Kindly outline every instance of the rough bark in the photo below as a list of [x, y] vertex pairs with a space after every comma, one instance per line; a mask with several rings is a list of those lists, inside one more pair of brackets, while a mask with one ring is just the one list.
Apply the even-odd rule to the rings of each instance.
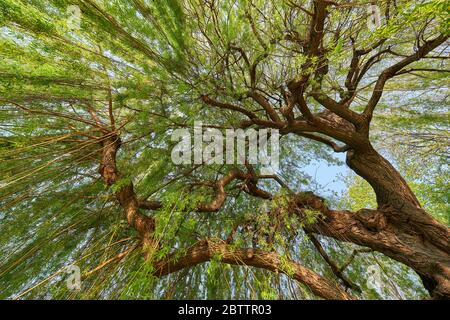
[[[259, 118], [260, 113], [249, 110], [239, 105], [220, 101], [205, 94], [200, 97], [205, 104], [216, 108], [240, 113], [248, 118], [240, 124], [244, 128], [254, 125], [262, 127], [279, 129], [281, 134], [297, 134], [329, 145], [336, 151], [347, 151], [347, 165], [370, 184], [376, 193], [378, 208], [374, 210], [362, 209], [357, 212], [329, 209], [320, 198], [310, 193], [303, 193], [294, 198], [292, 210], [301, 216], [304, 208], [308, 207], [321, 211], [326, 218], [306, 227], [307, 231], [320, 234], [371, 248], [409, 266], [419, 274], [433, 298], [450, 298], [450, 229], [437, 221], [422, 209], [418, 200], [398, 171], [371, 146], [369, 140], [370, 123], [387, 81], [400, 74], [405, 67], [419, 60], [446, 41], [448, 36], [440, 35], [422, 44], [412, 53], [386, 69], [381, 73], [363, 113], [356, 113], [349, 108], [359, 83], [370, 68], [381, 59], [384, 54], [391, 53], [390, 49], [382, 49], [384, 38], [368, 49], [355, 49], [346, 82], [347, 92], [343, 92], [343, 101], [337, 102], [322, 92], [321, 83], [328, 70], [323, 43], [329, 6], [335, 5], [332, 1], [316, 0], [312, 2], [310, 26], [306, 39], [297, 42], [307, 57], [307, 61], [302, 67], [301, 76], [286, 83], [291, 95], [279, 114], [263, 96], [253, 93], [252, 98], [264, 109], [267, 118]], [[162, 275], [209, 260], [215, 253], [223, 254], [222, 262], [251, 265], [275, 271], [279, 269], [279, 257], [270, 253], [259, 252], [248, 259], [246, 249], [235, 250], [231, 253], [229, 248], [219, 243], [199, 243], [178, 260], [166, 260], [158, 265], [157, 272]], [[158, 202], [138, 201], [131, 184], [117, 191], [116, 196], [126, 213], [128, 221], [141, 235], [151, 233], [154, 227], [154, 220], [139, 213], [139, 208], [155, 210], [161, 206]], [[218, 212], [226, 201], [226, 185], [236, 178], [246, 181], [247, 193], [257, 196], [269, 196], [255, 187], [258, 181], [235, 172], [227, 175], [215, 185], [216, 196], [210, 203], [200, 204], [198, 212]], [[308, 285], [316, 293], [327, 298], [348, 298], [327, 285], [319, 289], [317, 283], [323, 284], [311, 271], [305, 272], [300, 266], [298, 280]], [[110, 185], [117, 181], [118, 175], [115, 164], [108, 164], [109, 158], [114, 159], [119, 144], [111, 139], [114, 148], [104, 147], [101, 172], [105, 182]], [[327, 110], [313, 114], [307, 104], [306, 94], [312, 78], [314, 79], [312, 97]], [[360, 66], [363, 58], [377, 48], [381, 49]], [[296, 106], [302, 115], [296, 118], [292, 110]], [[255, 81], [255, 68], [251, 68], [252, 87]], [[335, 140], [345, 144], [342, 148], [336, 144]]]
[[[310, 288], [313, 293], [326, 299], [343, 299], [348, 300], [354, 298], [338, 285], [324, 278], [299, 264], [289, 260], [284, 260], [276, 252], [267, 252], [257, 249], [232, 248], [226, 242], [219, 240], [213, 240], [201, 241], [189, 249], [183, 256], [179, 257], [178, 251], [167, 258], [159, 261], [153, 261], [153, 253], [159, 245], [153, 237], [155, 222], [153, 218], [146, 216], [139, 212], [140, 208], [155, 210], [161, 208], [161, 203], [154, 201], [148, 201], [138, 200], [131, 183], [120, 188], [115, 194], [118, 201], [125, 213], [129, 225], [134, 228], [142, 239], [142, 243], [146, 260], [155, 266], [155, 275], [159, 277], [209, 261], [215, 256], [220, 255], [221, 262], [236, 265], [246, 265], [283, 273], [302, 283]], [[198, 210], [202, 212], [214, 212], [219, 210], [226, 198], [225, 186], [235, 179], [241, 179], [245, 180], [250, 193], [265, 199], [270, 198], [270, 194], [256, 187], [257, 181], [251, 171], [246, 174], [239, 170], [233, 170], [217, 182], [215, 187], [217, 194], [215, 199], [210, 203], [200, 204]], [[113, 135], [102, 142], [102, 156], [99, 171], [105, 183], [110, 186], [118, 182], [120, 177], [116, 164], [116, 156], [121, 144], [118, 136]], [[94, 269], [91, 273], [95, 272], [110, 263], [120, 261], [128, 252], [118, 255]]]
[[365, 179], [372, 187], [376, 193], [378, 206], [391, 205], [400, 208], [405, 201], [412, 204], [417, 207], [421, 207], [416, 197], [403, 178], [391, 164], [368, 144], [366, 148], [355, 150], [348, 150], [346, 160], [348, 166], [359, 175]]
[[[134, 191], [132, 183], [130, 183], [120, 188], [115, 194], [117, 200], [124, 211], [129, 225], [135, 229], [142, 239], [144, 246], [148, 249], [155, 247], [156, 245], [152, 239], [152, 235], [155, 228], [155, 223], [153, 218], [146, 216], [139, 212], [139, 202]], [[119, 181], [120, 177], [116, 164], [116, 155], [121, 144], [120, 137], [113, 135], [102, 142], [102, 156], [99, 171], [106, 185], [110, 186]]]
[[184, 255], [180, 256], [174, 255], [154, 264], [155, 268], [155, 275], [159, 277], [209, 261], [215, 256], [219, 256], [222, 263], [237, 265], [245, 265], [277, 272], [283, 273], [305, 285], [315, 294], [326, 299], [339, 300], [349, 300], [354, 298], [339, 286], [308, 269], [293, 261], [285, 259], [283, 260], [281, 256], [274, 252], [266, 252], [259, 249], [247, 248], [234, 248], [226, 244], [226, 242], [219, 240], [206, 240], [199, 242], [190, 248]]
[[450, 229], [436, 220], [424, 210], [420, 206], [419, 202], [403, 178], [394, 167], [371, 147], [363, 152], [357, 152], [350, 150], [347, 154], [347, 163], [353, 170], [371, 184], [376, 194], [379, 211], [373, 212], [365, 210], [360, 213], [363, 221], [378, 221], [375, 225], [375, 234], [378, 238], [381, 234], [385, 243], [384, 247], [374, 243], [368, 246], [412, 267], [421, 277], [424, 285], [432, 297], [450, 299]]
[[391, 164], [374, 150], [370, 149], [360, 153], [350, 150], [347, 159], [349, 166], [371, 184], [376, 193], [379, 206], [377, 210], [362, 209], [355, 213], [343, 210], [331, 210], [324, 204], [322, 199], [310, 193], [300, 195], [295, 202], [299, 208], [309, 207], [321, 211], [326, 218], [306, 228], [310, 231], [332, 237], [341, 241], [346, 241], [369, 247], [407, 265], [416, 271], [422, 279], [424, 285], [433, 298], [450, 299], [450, 229], [436, 220], [421, 208], [416, 198], [404, 180]]

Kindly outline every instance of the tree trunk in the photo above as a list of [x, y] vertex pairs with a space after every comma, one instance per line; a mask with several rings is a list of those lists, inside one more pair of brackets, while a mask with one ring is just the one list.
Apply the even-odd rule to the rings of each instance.
[[359, 210], [357, 219], [361, 220], [366, 240], [359, 242], [384, 254], [411, 267], [419, 274], [425, 287], [430, 293], [433, 298], [443, 298], [450, 299], [450, 229], [435, 219], [422, 209], [416, 197], [405, 181], [395, 168], [370, 146], [361, 151], [349, 150], [347, 154], [347, 164], [359, 175], [369, 182], [376, 194], [378, 206], [378, 210]]
[[419, 202], [414, 194], [398, 171], [370, 145], [360, 151], [350, 149], [347, 153], [346, 161], [348, 166], [370, 184], [375, 191], [379, 207], [386, 205], [391, 205], [401, 209], [405, 201], [419, 208], [420, 208]]

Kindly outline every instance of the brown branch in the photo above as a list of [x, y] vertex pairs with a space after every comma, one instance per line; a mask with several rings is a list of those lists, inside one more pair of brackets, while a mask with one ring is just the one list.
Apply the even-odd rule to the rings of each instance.
[[290, 6], [295, 7], [299, 9], [303, 12], [310, 16], [313, 16], [313, 13], [306, 9], [300, 5], [288, 0], [287, 2]]
[[163, 205], [162, 204], [160, 201], [152, 200], [139, 200], [138, 203], [138, 205], [140, 209], [151, 210], [156, 210], [161, 209]]
[[244, 50], [240, 47], [234, 46], [235, 45], [230, 45], [229, 48], [231, 49], [239, 52], [243, 58], [246, 65], [250, 70], [251, 66], [251, 65], [248, 57]]
[[259, 105], [263, 107], [265, 111], [272, 121], [276, 122], [281, 122], [281, 120], [274, 108], [272, 107], [266, 98], [262, 95], [255, 91], [251, 91], [250, 95]]
[[314, 124], [317, 122], [316, 119], [312, 113], [307, 105], [306, 101], [303, 95], [303, 88], [299, 90], [296, 95], [297, 101], [300, 111], [305, 118], [309, 123]]
[[214, 257], [219, 256], [221, 262], [234, 265], [245, 265], [277, 272], [283, 273], [290, 277], [307, 286], [316, 295], [326, 299], [340, 299], [349, 300], [354, 298], [343, 290], [330, 281], [294, 261], [285, 259], [275, 252], [266, 252], [260, 249], [248, 248], [237, 248], [227, 245], [223, 240], [213, 240], [209, 239], [196, 243], [181, 256], [176, 252], [165, 259], [154, 264], [155, 270], [155, 275], [159, 277], [209, 261]]
[[215, 186], [216, 196], [211, 202], [199, 204], [196, 211], [203, 212], [215, 212], [219, 211], [222, 207], [226, 199], [227, 195], [225, 188], [230, 183], [235, 179], [244, 180], [246, 188], [245, 191], [250, 194], [265, 199], [269, 199], [272, 197], [270, 193], [260, 189], [256, 186], [256, 182], [251, 174], [246, 174], [241, 171], [237, 169], [232, 170], [226, 175], [216, 182]]
[[[152, 237], [155, 227], [155, 221], [152, 217], [148, 217], [139, 212], [139, 202], [134, 191], [133, 184], [129, 183], [118, 190], [115, 195], [126, 216], [129, 225], [136, 230], [143, 240], [144, 246], [149, 247], [153, 247], [156, 245], [153, 240]], [[116, 155], [121, 143], [120, 138], [114, 135], [102, 142], [102, 156], [99, 171], [106, 185], [110, 186], [116, 183], [120, 180], [120, 175], [117, 169], [116, 162]]]
[[201, 100], [208, 105], [220, 108], [221, 109], [225, 109], [239, 112], [245, 115], [249, 118], [252, 119], [256, 119], [258, 118], [256, 114], [239, 106], [233, 105], [234, 104], [220, 102], [216, 100], [211, 98], [207, 95], [201, 95]]
[[300, 111], [310, 123], [314, 123], [314, 118], [306, 103], [304, 96], [303, 96], [309, 79], [311, 74], [309, 70], [313, 65], [312, 58], [317, 57], [321, 55], [321, 48], [324, 32], [325, 20], [327, 16], [327, 4], [323, 1], [317, 0], [313, 2], [313, 14], [310, 23], [308, 35], [308, 40], [304, 45], [305, 52], [307, 56], [307, 61], [302, 66], [300, 79], [290, 81], [286, 84], [293, 95], [296, 103], [298, 103]]
[[328, 13], [326, 8], [327, 4], [322, 0], [315, 0], [314, 5], [313, 16], [311, 20], [309, 32], [309, 38], [307, 52], [308, 50], [308, 55], [313, 56], [317, 56], [319, 53], [319, 49], [323, 39], [324, 31], [325, 20]]
[[308, 237], [313, 244], [314, 246], [322, 257], [330, 267], [334, 275], [341, 280], [346, 287], [355, 290], [355, 291], [360, 293], [361, 289], [353, 283], [343, 274], [343, 270], [338, 267], [329, 256], [326, 252], [318, 239], [312, 234], [308, 232], [306, 232]]
[[320, 136], [310, 133], [298, 133], [298, 135], [323, 143], [333, 148], [334, 151], [338, 153], [344, 152], [348, 151], [350, 147], [348, 145], [338, 146], [337, 144], [330, 140], [324, 137]]
[[320, 212], [319, 218], [314, 222], [303, 226], [307, 232], [319, 234], [333, 238], [339, 241], [349, 242], [370, 248], [411, 267], [422, 277], [425, 286], [433, 297], [440, 298], [450, 296], [450, 287], [448, 286], [450, 258], [450, 229], [437, 221], [432, 217], [426, 214], [424, 210], [408, 202], [404, 203], [401, 209], [397, 209], [391, 206], [384, 206], [376, 210], [362, 209], [356, 212], [345, 210], [333, 210], [327, 207], [324, 200], [310, 192], [302, 192], [291, 199], [289, 209], [294, 214], [298, 215], [300, 219], [304, 219], [306, 209]]
[[[288, 82], [288, 87], [299, 107], [299, 110], [307, 121], [316, 127], [316, 131], [324, 133], [338, 139], [343, 138], [339, 131], [344, 131], [335, 127], [328, 121], [324, 121], [311, 113], [304, 96], [305, 90], [311, 75], [310, 69], [314, 66], [314, 81], [312, 97], [327, 109], [345, 120], [356, 125], [362, 122], [362, 117], [358, 114], [348, 108], [349, 104], [343, 103], [341, 104], [336, 102], [321, 91], [321, 85], [323, 77], [328, 73], [328, 63], [325, 57], [325, 51], [322, 44], [326, 18], [328, 13], [326, 8], [328, 4], [323, 1], [314, 1], [314, 13], [311, 22], [309, 33], [309, 40], [306, 47], [307, 60], [302, 66], [302, 74], [300, 79]], [[318, 58], [315, 63], [314, 58]]]
[[372, 95], [363, 113], [363, 116], [366, 117], [367, 125], [366, 132], [368, 132], [368, 125], [372, 118], [373, 112], [380, 99], [382, 95], [385, 84], [388, 80], [397, 75], [399, 71], [408, 65], [419, 60], [425, 56], [430, 52], [445, 42], [449, 37], [445, 35], [440, 35], [432, 40], [426, 42], [418, 48], [416, 52], [406, 57], [400, 61], [384, 70], [381, 74], [375, 85]]
[[364, 119], [359, 114], [355, 112], [348, 108], [348, 104], [342, 104], [337, 102], [320, 91], [318, 92], [312, 92], [311, 95], [314, 99], [327, 109], [331, 111], [342, 118], [356, 125], [357, 125]]
[[[257, 187], [257, 176], [252, 173], [245, 173], [238, 169], [233, 169], [216, 182], [209, 186], [213, 187], [215, 191], [215, 195], [213, 201], [198, 204], [198, 205], [195, 211], [200, 212], [218, 212], [223, 206], [227, 197], [226, 186], [235, 180], [239, 180], [244, 181], [244, 191], [256, 197], [264, 199], [271, 199], [273, 195]], [[162, 208], [162, 204], [160, 201], [150, 200], [139, 200], [137, 203], [139, 209], [156, 210]], [[205, 185], [205, 183], [201, 183], [201, 185]]]
[[108, 93], [108, 111], [110, 122], [111, 130], [114, 131], [115, 129], [115, 120], [113, 112], [113, 105], [112, 96], [112, 92], [111, 88], [109, 88]]

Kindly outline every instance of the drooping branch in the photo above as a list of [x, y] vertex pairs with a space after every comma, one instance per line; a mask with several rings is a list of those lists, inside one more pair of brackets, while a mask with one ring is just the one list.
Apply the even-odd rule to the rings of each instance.
[[361, 292], [361, 289], [353, 283], [347, 278], [343, 272], [343, 269], [338, 267], [334, 262], [328, 255], [318, 239], [312, 234], [308, 232], [307, 233], [307, 234], [314, 246], [322, 257], [327, 263], [330, 267], [333, 273], [337, 278], [341, 279], [344, 285], [348, 288], [350, 288], [358, 292]]
[[215, 257], [220, 257], [220, 262], [229, 264], [251, 266], [285, 274], [310, 288], [313, 293], [326, 299], [340, 299], [349, 300], [354, 298], [338, 286], [305, 267], [293, 261], [284, 258], [275, 252], [268, 252], [258, 249], [250, 248], [246, 249], [242, 248], [236, 248], [229, 245], [224, 241], [209, 239], [196, 243], [181, 256], [176, 252], [164, 260], [155, 262], [154, 265], [155, 270], [154, 274], [159, 277], [209, 261]]

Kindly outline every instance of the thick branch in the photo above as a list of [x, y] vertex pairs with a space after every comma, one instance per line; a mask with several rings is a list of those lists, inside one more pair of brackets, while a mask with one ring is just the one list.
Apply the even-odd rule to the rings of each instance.
[[313, 140], [320, 142], [329, 146], [337, 153], [344, 152], [348, 151], [350, 147], [346, 145], [340, 146], [339, 146], [334, 142], [328, 139], [321, 136], [316, 135], [308, 133], [299, 133], [299, 135], [307, 138]]
[[[145, 245], [151, 245], [152, 241], [151, 238], [155, 228], [155, 222], [153, 218], [146, 216], [139, 212], [139, 202], [134, 191], [132, 183], [131, 183], [120, 188], [116, 193], [116, 198], [123, 209], [126, 215], [127, 220], [130, 226], [134, 228], [143, 239]], [[116, 164], [116, 155], [121, 143], [118, 136], [114, 136], [102, 142], [102, 159], [99, 171], [106, 185], [110, 186], [119, 181], [120, 177]]]
[[278, 254], [274, 252], [268, 252], [258, 249], [248, 248], [250, 249], [235, 248], [220, 240], [206, 240], [197, 243], [188, 250], [185, 254], [180, 257], [176, 253], [161, 261], [155, 263], [155, 275], [159, 277], [209, 261], [215, 256], [219, 256], [222, 263], [251, 266], [268, 270], [275, 272], [281, 272], [309, 287], [313, 293], [326, 299], [341, 299], [348, 300], [354, 298], [333, 283], [301, 265], [291, 260], [284, 259]]
[[352, 212], [345, 210], [332, 210], [327, 207], [323, 199], [310, 192], [305, 192], [296, 196], [290, 205], [291, 210], [302, 218], [304, 217], [303, 209], [318, 210], [323, 216], [315, 222], [305, 226], [306, 231], [332, 237], [340, 241], [346, 241], [371, 248], [407, 265], [415, 270], [423, 280], [425, 286], [434, 298], [450, 298], [450, 229], [435, 220], [420, 208], [407, 204], [401, 209], [396, 209], [391, 206], [376, 210], [362, 209], [356, 212]]
[[314, 99], [327, 109], [331, 111], [342, 118], [356, 125], [358, 125], [362, 121], [362, 117], [357, 113], [348, 108], [348, 104], [345, 103], [343, 104], [337, 102], [322, 92], [318, 91], [320, 92], [315, 92], [311, 93]]

